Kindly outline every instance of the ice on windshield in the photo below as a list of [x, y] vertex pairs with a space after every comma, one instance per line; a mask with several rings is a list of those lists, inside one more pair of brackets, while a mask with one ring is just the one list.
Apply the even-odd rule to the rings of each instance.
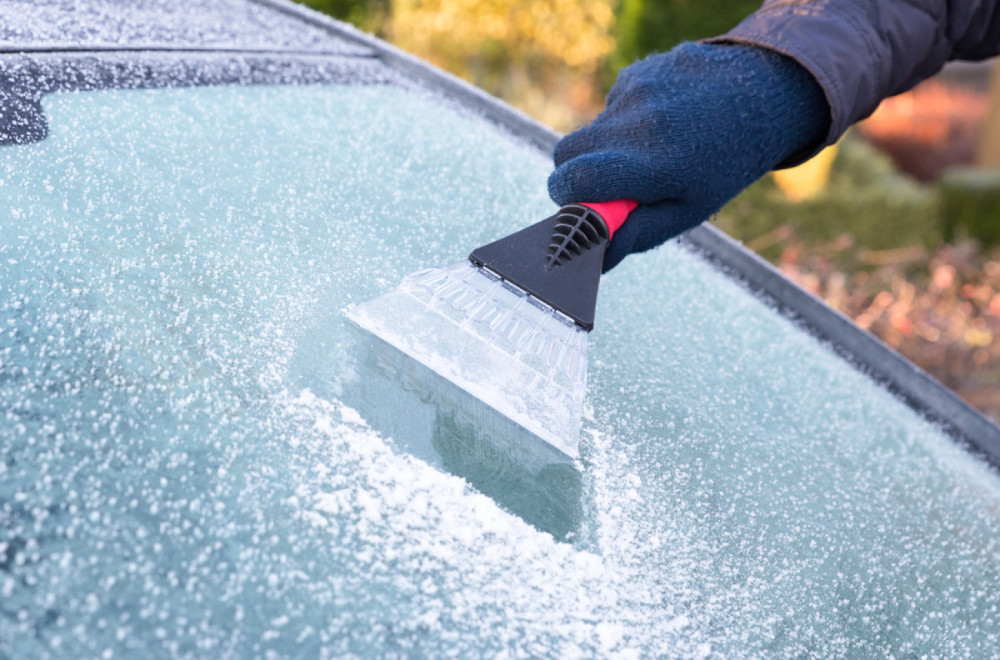
[[249, 49], [278, 49], [335, 53], [358, 53], [366, 50], [337, 38], [323, 30], [256, 3], [231, 0], [128, 0], [128, 11], [123, 11], [120, 0], [92, 0], [84, 3], [61, 0], [5, 0], [0, 6], [0, 46], [6, 49], [63, 47], [132, 48], [153, 47]]
[[17, 657], [212, 656], [748, 656], [984, 656], [998, 648], [1000, 482], [991, 470], [855, 369], [696, 256], [675, 245], [628, 260], [604, 279], [590, 345], [587, 408], [579, 463], [549, 465], [537, 453], [523, 463], [479, 443], [477, 416], [456, 418], [440, 406], [442, 385], [380, 350], [343, 317], [345, 309], [393, 288], [409, 272], [462, 259], [470, 250], [552, 212], [545, 190], [549, 159], [487, 124], [428, 97], [395, 87], [328, 85], [59, 93], [44, 98], [48, 138], [0, 151], [0, 415], [0, 654]]

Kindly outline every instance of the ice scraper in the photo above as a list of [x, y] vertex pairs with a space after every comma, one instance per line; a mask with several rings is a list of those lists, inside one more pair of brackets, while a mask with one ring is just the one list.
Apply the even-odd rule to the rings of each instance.
[[593, 327], [598, 287], [606, 246], [637, 203], [628, 199], [610, 202], [570, 204], [538, 223], [473, 250], [468, 260], [442, 267], [425, 269], [406, 276], [397, 288], [350, 310], [348, 315], [355, 323], [451, 382], [571, 458], [577, 458], [587, 371], [587, 334]]

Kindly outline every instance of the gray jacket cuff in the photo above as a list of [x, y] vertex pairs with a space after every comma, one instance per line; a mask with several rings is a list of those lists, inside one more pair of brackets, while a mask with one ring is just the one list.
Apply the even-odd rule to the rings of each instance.
[[871, 114], [883, 98], [905, 90], [939, 70], [948, 58], [951, 49], [940, 38], [939, 25], [930, 14], [916, 9], [906, 3], [889, 3], [824, 0], [812, 2], [779, 1], [768, 3], [728, 33], [706, 41], [710, 43], [743, 43], [771, 49], [794, 59], [813, 75], [825, 93], [831, 114], [831, 123], [825, 140], [784, 165], [792, 165], [804, 160], [838, 139], [851, 124]]

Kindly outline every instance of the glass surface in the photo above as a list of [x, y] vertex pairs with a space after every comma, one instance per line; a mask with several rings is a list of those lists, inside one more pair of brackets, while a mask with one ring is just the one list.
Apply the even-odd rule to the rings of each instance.
[[604, 279], [589, 350], [589, 385], [580, 462], [573, 466], [518, 461], [503, 447], [461, 454], [494, 419], [456, 416], [442, 407], [446, 386], [384, 352], [344, 319], [345, 309], [393, 288], [407, 272], [460, 260], [473, 248], [552, 212], [544, 187], [550, 161], [486, 123], [428, 97], [394, 87], [302, 86], [62, 93], [43, 99], [51, 134], [41, 143], [0, 149], [0, 430], [0, 654], [14, 657], [454, 655], [569, 656], [987, 656], [998, 649], [1000, 483], [993, 472], [841, 359], [704, 262], [674, 244], [628, 260]]

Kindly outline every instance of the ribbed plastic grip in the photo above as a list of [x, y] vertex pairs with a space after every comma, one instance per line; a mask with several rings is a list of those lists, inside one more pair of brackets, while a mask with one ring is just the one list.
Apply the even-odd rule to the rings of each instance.
[[469, 259], [478, 266], [487, 268], [505, 281], [558, 311], [586, 330], [592, 330], [598, 286], [606, 248], [613, 231], [621, 226], [628, 214], [638, 204], [628, 201], [591, 204], [573, 204], [562, 207], [555, 215], [494, 242], [474, 249]]
[[555, 217], [555, 226], [548, 249], [549, 253], [546, 265], [547, 270], [560, 265], [574, 256], [605, 242], [609, 239], [608, 227], [600, 215], [592, 209], [582, 205], [569, 205], [561, 208]]

